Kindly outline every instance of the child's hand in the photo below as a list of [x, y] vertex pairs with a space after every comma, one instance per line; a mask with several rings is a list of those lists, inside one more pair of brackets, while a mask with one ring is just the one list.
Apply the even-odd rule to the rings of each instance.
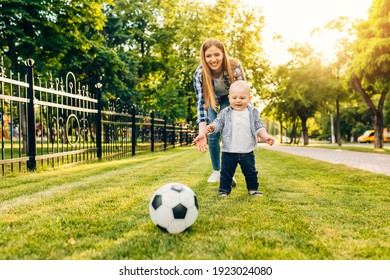
[[275, 140], [274, 138], [270, 136], [270, 138], [269, 136], [266, 140], [266, 144], [267, 143], [271, 146], [274, 144]]
[[206, 134], [210, 133], [214, 131], [214, 125], [210, 124], [211, 125], [207, 125], [205, 129]]
[[259, 131], [257, 136], [256, 137], [256, 138], [259, 142], [259, 138], [263, 140], [264, 142], [269, 144], [271, 146], [274, 144], [275, 140], [275, 139], [266, 132], [266, 129], [265, 131], [264, 129]]

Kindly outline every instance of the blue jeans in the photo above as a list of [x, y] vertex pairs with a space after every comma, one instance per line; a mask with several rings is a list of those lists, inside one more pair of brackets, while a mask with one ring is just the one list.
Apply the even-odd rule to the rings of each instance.
[[241, 170], [245, 177], [246, 185], [248, 190], [258, 190], [259, 185], [258, 180], [258, 172], [255, 166], [255, 157], [253, 151], [249, 153], [232, 153], [222, 152], [222, 165], [219, 191], [224, 192], [228, 194], [231, 192], [232, 180], [238, 164], [240, 164]]
[[[221, 168], [221, 153], [220, 142], [221, 136], [220, 132], [216, 133], [213, 133], [208, 135], [208, 142], [211, 161], [212, 163], [212, 167], [214, 171], [219, 171]], [[220, 106], [220, 110], [222, 110], [230, 105], [229, 104], [228, 96], [227, 95], [219, 98]], [[210, 107], [208, 109], [208, 113], [209, 123], [212, 123], [217, 116], [217, 112], [215, 111]]]

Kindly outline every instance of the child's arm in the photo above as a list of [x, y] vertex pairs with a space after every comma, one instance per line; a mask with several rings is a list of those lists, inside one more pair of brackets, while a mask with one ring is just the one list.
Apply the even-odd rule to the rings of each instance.
[[207, 125], [205, 129], [205, 133], [208, 134], [214, 132], [215, 127], [214, 126], [213, 124], [209, 124], [211, 125]]
[[257, 136], [259, 137], [265, 142], [272, 146], [274, 144], [275, 140], [272, 136], [269, 135], [265, 129], [260, 129], [258, 132]]
[[210, 124], [206, 126], [205, 130], [205, 134], [216, 133], [217, 133], [223, 130], [224, 125], [223, 121], [224, 122], [223, 118], [219, 117], [221, 116], [219, 114], [216, 119]]

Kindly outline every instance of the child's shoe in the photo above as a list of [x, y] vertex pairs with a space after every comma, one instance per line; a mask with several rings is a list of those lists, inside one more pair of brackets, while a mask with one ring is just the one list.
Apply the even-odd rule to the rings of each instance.
[[220, 198], [224, 198], [228, 196], [229, 194], [225, 192], [221, 191], [220, 191], [218, 195]]
[[248, 193], [249, 195], [254, 196], [262, 196], [262, 192], [261, 192], [257, 190], [249, 190]]

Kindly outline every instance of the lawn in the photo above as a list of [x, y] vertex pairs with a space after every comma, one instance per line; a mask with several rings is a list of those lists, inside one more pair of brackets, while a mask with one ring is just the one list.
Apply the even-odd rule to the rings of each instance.
[[[390, 194], [389, 177], [278, 152], [260, 149], [256, 152], [257, 164], [263, 197], [249, 197], [246, 192], [244, 177], [239, 170], [236, 175], [238, 185], [227, 199], [220, 199], [217, 195], [218, 184], [205, 183], [211, 171], [208, 154], [199, 152], [193, 147], [183, 147], [161, 152], [150, 153], [115, 161], [94, 163], [63, 167], [39, 172], [5, 177], [1, 178], [0, 193], [0, 259], [59, 259], [70, 259], [85, 260], [89, 259], [186, 260], [256, 260], [260, 259], [277, 260], [321, 260], [328, 259], [369, 260], [390, 259]], [[193, 226], [183, 233], [174, 235], [165, 233], [153, 225], [149, 216], [148, 204], [154, 191], [165, 183], [175, 181], [191, 186], [197, 195], [199, 206], [199, 216]]]

